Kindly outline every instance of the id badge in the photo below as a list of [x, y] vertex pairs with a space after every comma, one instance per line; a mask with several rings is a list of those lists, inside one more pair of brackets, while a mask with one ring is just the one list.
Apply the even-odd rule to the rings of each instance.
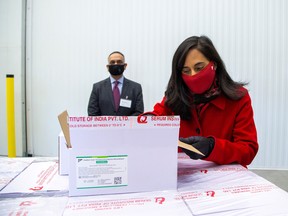
[[131, 105], [132, 101], [128, 99], [123, 99], [121, 98], [120, 102], [120, 106], [128, 108], [131, 108]]

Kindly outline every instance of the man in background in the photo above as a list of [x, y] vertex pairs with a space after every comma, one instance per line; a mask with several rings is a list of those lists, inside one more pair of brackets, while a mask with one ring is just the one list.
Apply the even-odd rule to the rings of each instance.
[[108, 61], [107, 68], [110, 74], [110, 77], [97, 83], [93, 84], [93, 88], [90, 97], [88, 107], [88, 116], [136, 116], [144, 112], [144, 104], [143, 99], [142, 88], [140, 84], [125, 78], [123, 74], [128, 64], [125, 61], [125, 57], [122, 53], [118, 51], [113, 51], [108, 57]]

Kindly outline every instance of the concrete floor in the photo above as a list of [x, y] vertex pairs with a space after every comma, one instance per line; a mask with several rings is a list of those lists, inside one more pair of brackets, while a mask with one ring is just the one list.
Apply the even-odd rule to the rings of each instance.
[[279, 187], [284, 190], [288, 192], [288, 170], [263, 170], [253, 169], [249, 169], [249, 170], [266, 179]]

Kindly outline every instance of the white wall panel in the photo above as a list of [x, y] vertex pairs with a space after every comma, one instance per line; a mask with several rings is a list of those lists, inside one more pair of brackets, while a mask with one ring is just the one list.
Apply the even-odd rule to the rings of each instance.
[[14, 100], [15, 122], [15, 132], [16, 156], [23, 156], [23, 152], [25, 151], [25, 134], [24, 119], [25, 113], [23, 112], [24, 106], [23, 88], [24, 66], [23, 67], [24, 60], [23, 56], [24, 50], [24, 32], [22, 27], [25, 21], [23, 18], [23, 12], [26, 12], [23, 8], [23, 0], [0, 0], [0, 155], [8, 155], [7, 140], [7, 130], [6, 91], [6, 74], [14, 74]]
[[287, 100], [285, 94], [285, 85], [288, 81], [286, 72], [288, 52], [287, 35], [288, 31], [287, 18], [288, 1], [282, 0], [201, 0], [144, 0], [109, 0], [105, 1], [95, 0], [30, 0], [31, 10], [29, 11], [31, 18], [29, 53], [28, 83], [29, 87], [28, 114], [29, 143], [33, 148], [33, 155], [57, 155], [57, 136], [60, 130], [57, 120], [57, 115], [65, 109], [72, 115], [86, 115], [88, 101], [93, 83], [108, 77], [106, 67], [108, 54], [115, 50], [120, 50], [125, 54], [128, 65], [125, 76], [142, 84], [146, 111], [151, 110], [156, 102], [161, 100], [169, 78], [172, 57], [177, 46], [186, 38], [193, 35], [206, 35], [211, 38], [227, 66], [228, 71], [235, 80], [248, 82], [253, 104], [260, 146], [259, 153], [251, 166], [255, 167], [278, 168], [288, 168], [287, 149], [286, 139], [288, 130], [287, 121]]

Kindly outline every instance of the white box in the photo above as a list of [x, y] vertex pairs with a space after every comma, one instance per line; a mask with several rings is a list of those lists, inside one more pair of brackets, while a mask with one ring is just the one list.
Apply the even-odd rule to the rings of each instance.
[[58, 136], [58, 171], [59, 175], [68, 175], [69, 173], [69, 152], [70, 148], [68, 148], [66, 142], [63, 132], [61, 131]]
[[139, 192], [150, 191], [173, 190], [177, 190], [177, 155], [180, 120], [180, 116], [163, 116], [159, 117], [153, 116], [130, 117], [124, 116], [99, 116], [89, 117], [68, 117], [70, 138], [72, 147], [69, 151], [70, 158], [69, 161], [69, 196], [74, 196]]

